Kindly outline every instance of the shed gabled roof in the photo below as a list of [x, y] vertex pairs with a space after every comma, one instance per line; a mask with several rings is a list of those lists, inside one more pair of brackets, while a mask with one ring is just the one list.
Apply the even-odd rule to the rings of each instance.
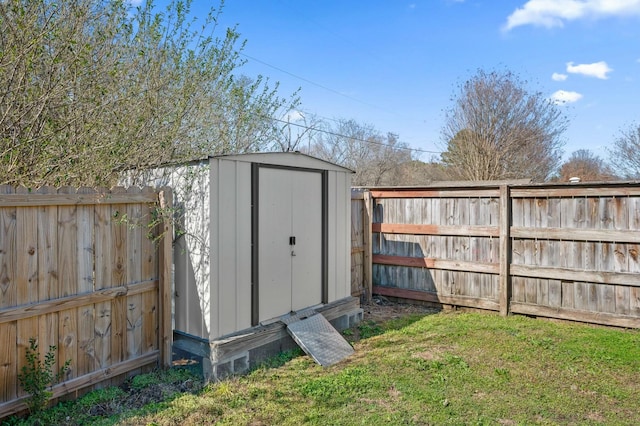
[[331, 162], [296, 151], [297, 152], [267, 152], [221, 155], [208, 157], [214, 159], [238, 161], [294, 167], [328, 170], [353, 173], [353, 171], [347, 168]]

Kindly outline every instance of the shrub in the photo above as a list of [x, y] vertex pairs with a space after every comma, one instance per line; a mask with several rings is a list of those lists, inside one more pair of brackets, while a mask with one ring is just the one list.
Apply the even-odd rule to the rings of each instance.
[[45, 356], [44, 361], [40, 360], [40, 355], [38, 348], [37, 340], [33, 337], [29, 339], [29, 346], [26, 350], [26, 364], [22, 368], [18, 378], [21, 386], [30, 396], [26, 403], [30, 413], [36, 413], [42, 411], [46, 406], [52, 395], [50, 387], [59, 382], [65, 373], [69, 370], [70, 360], [67, 360], [59, 370], [55, 373], [51, 370], [56, 361], [55, 354], [56, 346], [49, 346], [49, 349]]

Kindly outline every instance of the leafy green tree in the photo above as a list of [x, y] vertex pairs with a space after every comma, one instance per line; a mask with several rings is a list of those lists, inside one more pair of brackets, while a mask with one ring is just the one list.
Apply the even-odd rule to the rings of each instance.
[[244, 44], [235, 28], [219, 29], [218, 22], [223, 7], [212, 9], [201, 23], [191, 17], [191, 0], [172, 0], [162, 12], [149, 0], [138, 7], [131, 7], [128, 1], [72, 0], [56, 2], [52, 0], [5, 0], [0, 2], [0, 166], [0, 184], [46, 185], [112, 185], [121, 170], [202, 157], [211, 154], [271, 149], [271, 136], [277, 129], [271, 119], [280, 110], [286, 111], [298, 105], [296, 94], [284, 99], [261, 76], [254, 81], [236, 75], [243, 62], [239, 56]]
[[447, 111], [442, 135], [446, 148], [441, 160], [450, 168], [452, 175], [465, 180], [486, 180], [528, 178], [538, 181], [543, 181], [549, 178], [561, 159], [563, 142], [560, 137], [567, 127], [567, 121], [555, 104], [538, 92], [527, 92], [524, 82], [511, 72], [505, 72], [479, 70], [475, 75], [462, 84], [454, 100], [454, 105]]

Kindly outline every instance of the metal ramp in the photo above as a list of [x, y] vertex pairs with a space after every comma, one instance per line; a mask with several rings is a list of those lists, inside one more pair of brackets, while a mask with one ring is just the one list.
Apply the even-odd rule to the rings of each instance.
[[326, 319], [323, 315], [312, 310], [308, 310], [280, 319], [287, 325], [287, 331], [298, 345], [317, 363], [324, 367], [332, 365], [346, 358], [354, 353], [354, 349], [344, 338]]

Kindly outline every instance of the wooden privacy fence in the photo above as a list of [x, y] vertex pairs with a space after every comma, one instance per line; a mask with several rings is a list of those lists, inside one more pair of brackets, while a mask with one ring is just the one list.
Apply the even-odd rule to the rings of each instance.
[[25, 362], [25, 351], [32, 337], [37, 339], [42, 359], [50, 346], [57, 346], [55, 369], [69, 359], [70, 368], [62, 383], [53, 388], [54, 398], [92, 386], [113, 384], [144, 367], [155, 364], [169, 365], [171, 358], [171, 238], [161, 238], [172, 233], [171, 223], [158, 208], [159, 197], [167, 211], [171, 205], [171, 192], [168, 188], [158, 192], [150, 188], [117, 188], [97, 191], [86, 188], [44, 188], [31, 192], [25, 188], [0, 186], [0, 352], [0, 418], [23, 409], [26, 396], [19, 385], [18, 376]]
[[371, 296], [371, 242], [370, 209], [371, 201], [369, 196], [369, 192], [359, 192], [353, 191], [351, 202], [351, 295], [365, 300], [369, 300]]
[[[352, 264], [359, 265], [353, 257], [371, 252], [371, 274], [367, 276], [366, 265], [356, 271], [354, 281], [378, 294], [435, 303], [517, 313], [627, 327], [640, 328], [640, 183], [620, 183], [603, 184], [471, 185], [462, 187], [384, 188], [353, 192], [352, 200], [352, 225], [364, 227], [353, 231]], [[368, 237], [372, 241], [368, 247], [364, 242]]]

